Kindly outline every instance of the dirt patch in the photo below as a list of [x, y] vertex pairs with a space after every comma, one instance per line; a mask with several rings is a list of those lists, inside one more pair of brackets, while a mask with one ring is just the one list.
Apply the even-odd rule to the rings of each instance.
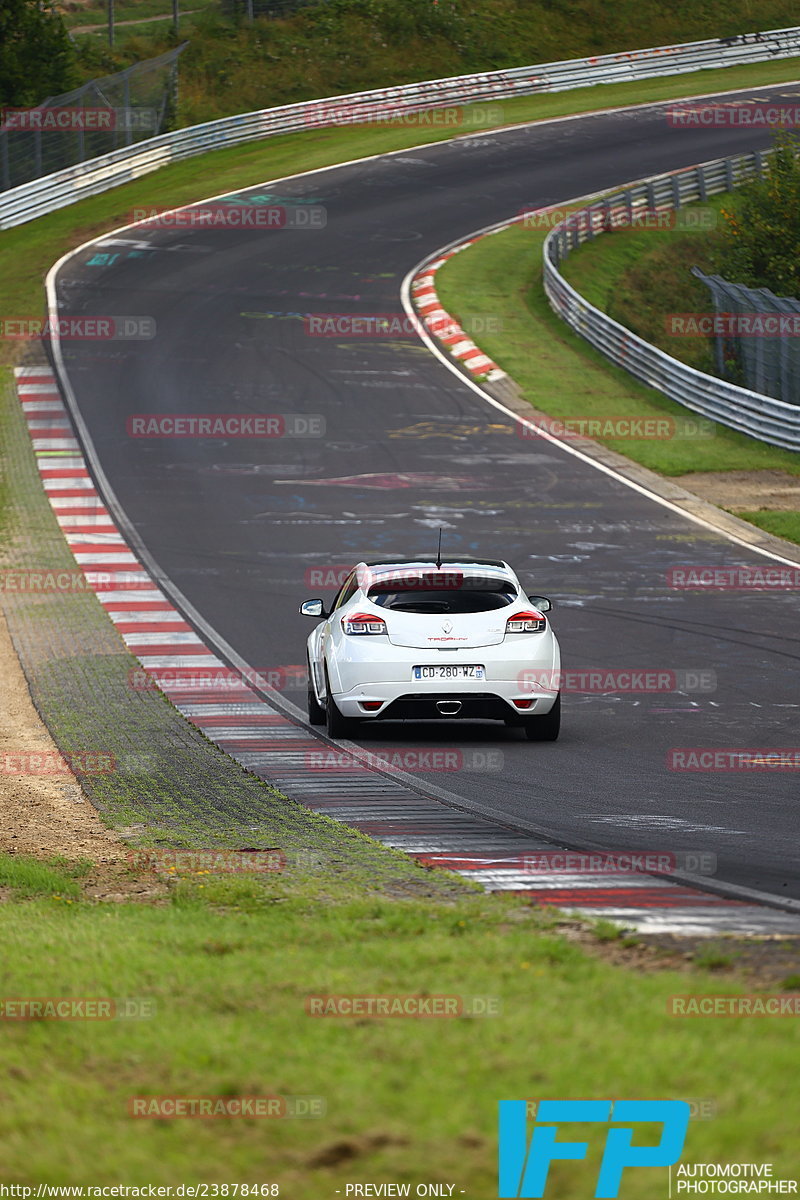
[[11, 773], [18, 757], [36, 754], [57, 761], [58, 750], [32, 703], [27, 685], [9, 635], [4, 617], [0, 613], [0, 677], [2, 681], [2, 699], [0, 703], [0, 762], [2, 766], [2, 791], [0, 795], [0, 850], [42, 856], [58, 854], [70, 859], [89, 858], [99, 864], [123, 861], [126, 847], [116, 833], [104, 826], [96, 810], [86, 801], [73, 775]]
[[671, 481], [676, 483], [705, 500], [725, 509], [732, 510], [755, 511], [762, 509], [786, 511], [800, 511], [800, 476], [777, 470], [756, 470], [758, 471], [699, 472], [673, 477]]
[[667, 934], [642, 934], [610, 941], [598, 941], [593, 932], [584, 928], [564, 930], [567, 939], [578, 941], [587, 952], [608, 962], [637, 971], [687, 971], [707, 970], [720, 979], [720, 991], [724, 992], [727, 985], [751, 987], [755, 990], [800, 992], [800, 937], [785, 937], [778, 935], [743, 937], [728, 935], [717, 937], [697, 937]]

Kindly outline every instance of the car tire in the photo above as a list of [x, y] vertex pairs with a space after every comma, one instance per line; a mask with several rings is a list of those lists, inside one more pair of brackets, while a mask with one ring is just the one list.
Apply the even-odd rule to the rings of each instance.
[[325, 720], [327, 736], [333, 739], [341, 739], [349, 737], [353, 732], [356, 722], [343, 716], [338, 709], [333, 698], [328, 675], [326, 670], [326, 693]]
[[547, 714], [528, 718], [524, 722], [525, 735], [528, 740], [535, 741], [555, 741], [559, 738], [561, 715], [561, 698], [559, 693], [553, 706]]
[[307, 659], [308, 684], [307, 685], [307, 712], [309, 724], [313, 726], [322, 726], [326, 724], [326, 710], [318, 701], [316, 697], [312, 681], [312, 673], [310, 661]]

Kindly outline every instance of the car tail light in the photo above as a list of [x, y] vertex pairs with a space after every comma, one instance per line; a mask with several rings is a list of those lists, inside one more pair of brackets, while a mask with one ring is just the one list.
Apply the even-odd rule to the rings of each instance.
[[527, 610], [515, 614], [507, 620], [506, 629], [506, 634], [522, 633], [526, 634], [543, 631], [546, 626], [546, 618], [536, 610]]
[[341, 624], [346, 635], [379, 635], [387, 633], [386, 625], [383, 619], [375, 615], [358, 612], [342, 618]]
[[515, 699], [513, 702], [517, 709], [524, 710], [531, 708], [535, 704], [535, 699]]

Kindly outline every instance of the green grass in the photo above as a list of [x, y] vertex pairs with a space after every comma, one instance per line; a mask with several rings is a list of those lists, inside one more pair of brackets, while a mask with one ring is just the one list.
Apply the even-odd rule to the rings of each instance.
[[43, 861], [28, 855], [15, 856], [0, 854], [0, 888], [10, 888], [16, 897], [49, 896], [76, 898], [81, 894], [76, 878], [86, 873], [86, 865], [82, 863], [73, 866], [66, 859], [60, 858]]
[[[473, 313], [494, 318], [498, 331], [481, 334], [477, 339], [482, 349], [515, 380], [533, 406], [552, 417], [673, 417], [678, 422], [694, 419], [691, 413], [611, 364], [568, 327], [551, 311], [541, 285], [541, 254], [545, 231], [515, 227], [484, 239], [450, 259], [437, 274], [437, 289], [445, 310], [460, 319]], [[799, 456], [768, 446], [711, 422], [712, 436], [683, 435], [661, 440], [597, 439], [636, 462], [670, 477], [691, 472], [772, 468], [800, 474]]]
[[[665, 1015], [669, 995], [719, 990], [712, 976], [702, 971], [651, 973], [611, 965], [564, 936], [555, 913], [533, 909], [518, 899], [467, 894], [446, 904], [357, 897], [327, 873], [325, 905], [278, 877], [184, 879], [169, 904], [56, 904], [37, 900], [0, 906], [0, 945], [4, 997], [105, 997], [148, 1001], [152, 1017], [91, 1022], [5, 1021], [1, 1043], [3, 1182], [81, 1183], [278, 1182], [292, 1200], [316, 1200], [355, 1180], [447, 1180], [479, 1197], [495, 1194], [497, 1100], [573, 1096], [715, 1098], [718, 1119], [693, 1123], [685, 1149], [686, 1160], [737, 1159], [746, 1145], [748, 1160], [774, 1160], [776, 1175], [791, 1173], [794, 1118], [784, 1098], [792, 1087], [798, 1023], [765, 1019], [688, 1020]], [[132, 1120], [126, 1113], [130, 1096], [244, 1096], [277, 1094], [323, 1096], [328, 1113], [318, 1120]], [[305, 1014], [306, 996], [326, 993], [496, 997], [500, 1014], [483, 1018], [428, 1019], [311, 1017]], [[592, 1136], [588, 1164], [555, 1166], [551, 1188], [565, 1200], [578, 1200], [592, 1192], [600, 1146]], [[645, 1200], [666, 1187], [665, 1173], [640, 1172], [625, 1177], [626, 1200]]]
[[694, 956], [694, 966], [701, 970], [716, 971], [733, 966], [736, 957], [717, 944], [706, 947]]
[[742, 510], [736, 509], [736, 514], [746, 520], [772, 534], [790, 541], [800, 543], [800, 512], [764, 509], [758, 510]]

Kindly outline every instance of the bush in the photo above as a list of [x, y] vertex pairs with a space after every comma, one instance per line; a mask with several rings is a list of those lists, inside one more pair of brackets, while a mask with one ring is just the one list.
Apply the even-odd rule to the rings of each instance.
[[718, 270], [726, 279], [752, 287], [765, 287], [780, 295], [795, 297], [800, 295], [800, 142], [792, 134], [783, 131], [775, 137], [775, 148], [765, 175], [737, 189], [721, 212], [724, 222], [721, 233]]

